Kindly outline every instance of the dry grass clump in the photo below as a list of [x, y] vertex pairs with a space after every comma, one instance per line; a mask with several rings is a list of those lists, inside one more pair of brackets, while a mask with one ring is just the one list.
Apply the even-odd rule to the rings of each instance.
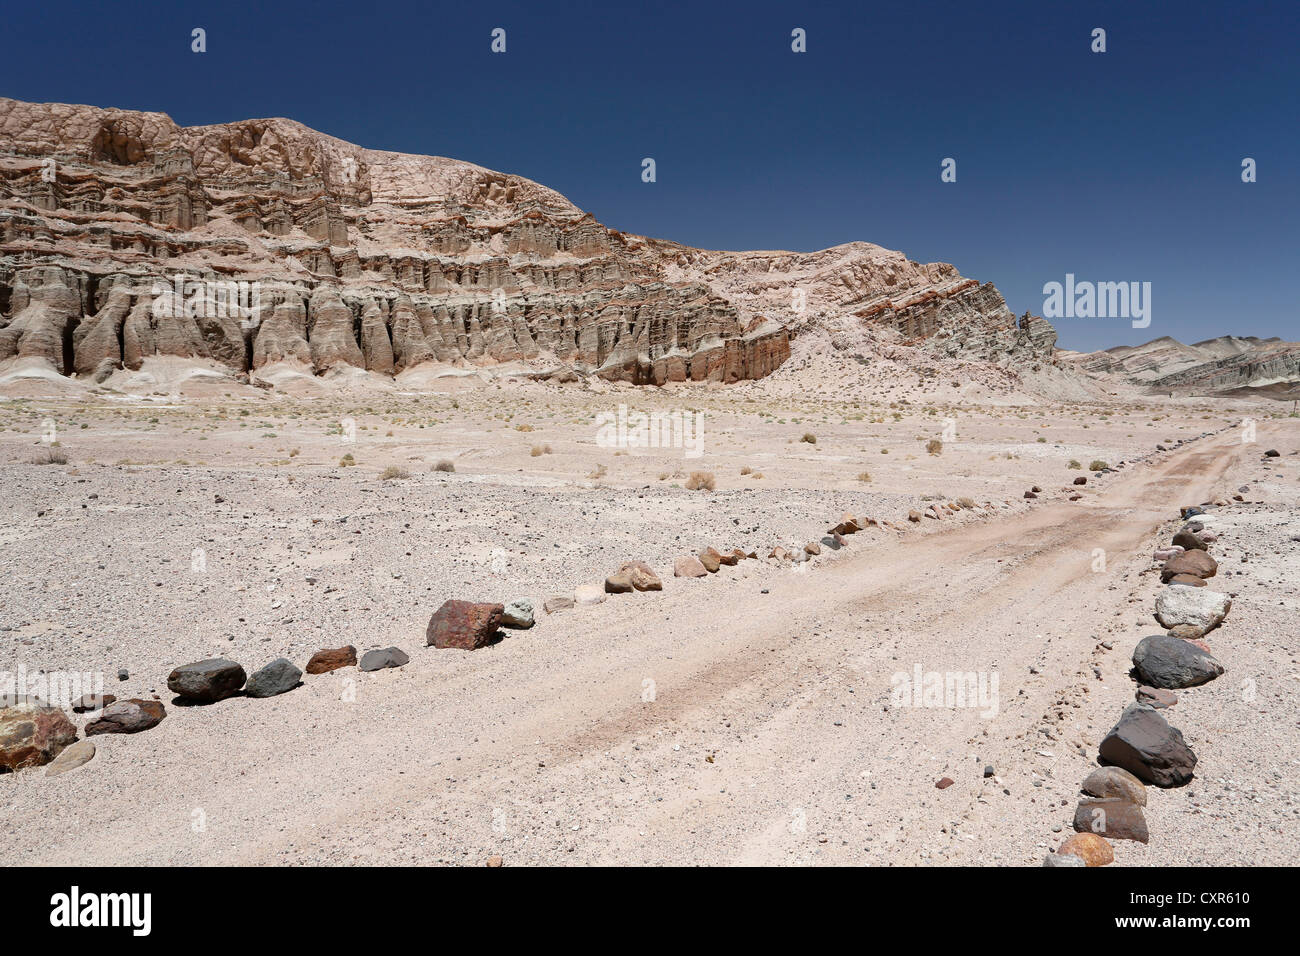
[[931, 455], [941, 455], [943, 451], [943, 442], [938, 439], [930, 439], [926, 444], [926, 450]]
[[869, 483], [873, 480], [871, 474], [867, 471], [862, 471], [857, 476], [857, 480], [864, 483]]
[[817, 440], [815, 434], [808, 432], [803, 434], [800, 440], [802, 443], [816, 444]]
[[713, 491], [716, 487], [716, 480], [714, 474], [710, 472], [693, 471], [690, 475], [685, 485], [686, 490], [702, 490]]
[[40, 465], [62, 465], [67, 464], [68, 460], [66, 453], [56, 445], [45, 447], [34, 459], [32, 463]]
[[1089, 465], [1089, 470], [1095, 472], [1103, 470], [1109, 467], [1107, 463], [1103, 460], [1093, 460]]
[[976, 507], [976, 502], [969, 497], [959, 497], [956, 503], [961, 507], [968, 510]]
[[444, 459], [439, 461], [434, 465], [432, 470], [439, 472], [446, 472], [451, 473], [455, 472], [455, 467], [453, 462]]
[[340, 459], [339, 466], [344, 467], [355, 466], [357, 463], [351, 453], [347, 453]]
[[598, 465], [588, 476], [589, 479], [596, 480], [605, 477], [608, 472], [607, 466], [603, 463]]
[[1071, 459], [1066, 468], [1073, 470], [1077, 470], [1082, 468], [1081, 462]]
[[740, 470], [740, 475], [748, 475], [752, 474], [752, 468], [748, 466], [743, 466]]
[[406, 469], [396, 466], [389, 466], [382, 472], [380, 477], [382, 481], [396, 480], [410, 478], [409, 473]]

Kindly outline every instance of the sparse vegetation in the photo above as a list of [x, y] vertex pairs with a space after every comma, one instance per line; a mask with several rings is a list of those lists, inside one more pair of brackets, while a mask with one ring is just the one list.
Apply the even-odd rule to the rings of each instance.
[[715, 490], [716, 484], [716, 480], [714, 474], [710, 472], [695, 471], [691, 472], [685, 486], [687, 490], [704, 490], [711, 491]]
[[453, 462], [444, 459], [439, 461], [433, 466], [433, 470], [439, 472], [455, 472], [455, 467]]
[[592, 480], [596, 480], [606, 476], [608, 471], [607, 466], [601, 462], [587, 477]]
[[815, 444], [817, 443], [816, 435], [810, 432], [805, 432], [801, 438], [800, 441], [804, 443]]
[[339, 466], [342, 467], [347, 467], [357, 465], [354, 457], [351, 453], [347, 453], [340, 459]]
[[743, 466], [740, 470], [740, 475], [748, 475], [752, 474], [752, 469], [748, 466]]
[[857, 480], [864, 483], [869, 483], [873, 480], [869, 471], [862, 471], [857, 476]]
[[1072, 459], [1068, 464], [1068, 468], [1072, 470], [1078, 470], [1082, 468], [1081, 462]]
[[43, 454], [38, 454], [34, 460], [34, 464], [45, 465], [62, 465], [67, 464], [68, 460], [66, 453], [56, 444], [47, 447], [43, 450]]
[[1108, 463], [1103, 460], [1098, 459], [1091, 462], [1089, 466], [1089, 470], [1095, 472], [1103, 470], [1109, 467]]
[[943, 451], [943, 442], [938, 439], [930, 439], [926, 444], [926, 449], [929, 454], [934, 456], [941, 455]]
[[380, 478], [383, 481], [397, 480], [409, 478], [409, 473], [406, 469], [396, 466], [388, 466], [381, 474]]

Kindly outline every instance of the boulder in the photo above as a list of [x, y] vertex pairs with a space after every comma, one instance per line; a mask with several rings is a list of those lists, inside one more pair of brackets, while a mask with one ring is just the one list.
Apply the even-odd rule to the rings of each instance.
[[548, 614], [553, 614], [565, 610], [573, 609], [576, 605], [572, 596], [557, 596], [548, 599], [544, 602], [543, 609]]
[[1073, 484], [1081, 486], [1087, 484], [1087, 476], [1078, 476], [1073, 480]]
[[700, 552], [697, 557], [698, 562], [703, 566], [708, 573], [716, 573], [721, 565], [720, 556], [714, 549], [710, 547]]
[[1074, 829], [1080, 833], [1089, 833], [1110, 839], [1123, 839], [1136, 841], [1145, 844], [1149, 842], [1149, 832], [1141, 807], [1125, 799], [1116, 797], [1094, 798], [1090, 797], [1079, 801], [1073, 823]]
[[444, 649], [455, 649], [472, 650], [486, 645], [493, 640], [500, 625], [504, 611], [503, 605], [498, 603], [478, 603], [455, 599], [447, 601], [432, 615], [426, 630], [426, 645]]
[[71, 744], [62, 750], [59, 754], [47, 767], [46, 776], [57, 776], [79, 767], [90, 761], [94, 757], [96, 750], [94, 743], [88, 740], [82, 740]]
[[86, 724], [85, 729], [86, 736], [90, 736], [109, 733], [137, 733], [150, 729], [160, 723], [167, 716], [162, 702], [137, 698], [117, 701], [105, 707], [98, 718]]
[[1058, 867], [1086, 867], [1088, 863], [1081, 857], [1074, 854], [1057, 854], [1048, 852], [1045, 857], [1042, 865], [1049, 868]]
[[821, 552], [821, 546], [816, 542], [810, 542], [805, 545], [803, 550], [810, 555], [819, 555]]
[[1197, 759], [1178, 729], [1169, 725], [1157, 711], [1140, 705], [1131, 705], [1101, 742], [1099, 756], [1108, 763], [1128, 770], [1144, 782], [1163, 787], [1181, 786], [1192, 779]]
[[1072, 855], [1082, 858], [1087, 866], [1092, 867], [1106, 866], [1114, 861], [1114, 853], [1110, 845], [1103, 837], [1091, 832], [1083, 832], [1075, 834], [1066, 840], [1057, 851], [1057, 856]]
[[1197, 550], [1206, 550], [1205, 544], [1201, 538], [1191, 531], [1183, 529], [1173, 536], [1172, 544], [1181, 547], [1186, 551]]
[[224, 659], [214, 658], [182, 665], [171, 672], [167, 680], [168, 688], [186, 703], [208, 704], [217, 702], [238, 693], [246, 682], [246, 673], [240, 664]]
[[1196, 633], [1181, 632], [1179, 636], [1200, 637], [1217, 627], [1225, 618], [1232, 605], [1230, 597], [1225, 594], [1171, 582], [1157, 597], [1154, 615], [1160, 624], [1168, 629], [1184, 625], [1194, 629]]
[[77, 739], [76, 727], [60, 708], [46, 705], [30, 697], [17, 699], [9, 698], [0, 709], [0, 771], [13, 771], [48, 764]]
[[630, 575], [622, 570], [608, 576], [604, 582], [604, 590], [608, 593], [628, 593], [632, 591], [633, 587]]
[[267, 698], [280, 695], [294, 689], [300, 684], [303, 673], [299, 668], [286, 658], [278, 658], [257, 671], [249, 678], [245, 687], [245, 695], [251, 698]]
[[1195, 686], [1209, 682], [1222, 674], [1225, 670], [1214, 658], [1185, 640], [1167, 634], [1145, 636], [1134, 650], [1132, 660], [1138, 676], [1145, 684], [1156, 688], [1175, 689]]
[[1129, 771], [1117, 766], [1109, 766], [1095, 769], [1086, 777], [1081, 786], [1083, 792], [1093, 797], [1122, 799], [1139, 806], [1147, 806], [1147, 796], [1145, 787], [1141, 781]]
[[361, 671], [370, 672], [382, 669], [401, 667], [410, 661], [410, 657], [396, 646], [368, 651], [361, 656], [359, 667]]
[[574, 594], [574, 601], [577, 606], [590, 606], [602, 603], [607, 600], [607, 596], [601, 586], [592, 584], [576, 586]]
[[[630, 561], [625, 563], [619, 568], [619, 572], [627, 574], [634, 589], [638, 591], [662, 591], [662, 581], [648, 564], [640, 561]], [[740, 557], [744, 556], [742, 551]]]
[[1212, 577], [1217, 573], [1217, 562], [1203, 550], [1192, 550], [1181, 553], [1167, 560], [1163, 566], [1161, 578], [1162, 582], [1168, 583], [1173, 576], [1180, 574], [1189, 574], [1205, 579]]
[[907, 515], [909, 521], [914, 523], [922, 521], [922, 514], [914, 509], [909, 511], [908, 516]]
[[702, 577], [707, 575], [708, 571], [702, 562], [694, 556], [684, 556], [676, 559], [674, 566], [674, 574], [678, 577]]
[[353, 666], [357, 664], [356, 648], [350, 645], [335, 649], [322, 649], [313, 654], [306, 667], [306, 673], [315, 675], [328, 672], [348, 666]]
[[527, 629], [533, 627], [535, 622], [533, 605], [528, 599], [517, 599], [504, 606], [501, 622], [502, 627], [517, 629]]

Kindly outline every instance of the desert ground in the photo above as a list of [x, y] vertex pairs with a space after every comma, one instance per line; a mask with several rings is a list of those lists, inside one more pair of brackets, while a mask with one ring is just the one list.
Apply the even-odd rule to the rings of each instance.
[[[0, 669], [102, 673], [107, 694], [163, 700], [168, 716], [147, 733], [97, 736], [94, 760], [59, 777], [36, 770], [0, 775], [0, 822], [8, 865], [373, 864], [721, 864], [1036, 865], [1069, 834], [1080, 780], [1097, 765], [1097, 745], [1135, 694], [1129, 657], [1141, 636], [1163, 631], [1151, 614], [1160, 574], [1151, 554], [1179, 527], [1179, 507], [1207, 503], [1221, 569], [1212, 586], [1233, 595], [1231, 616], [1206, 638], [1227, 672], [1163, 710], [1199, 757], [1195, 781], [1177, 790], [1149, 789], [1150, 844], [1114, 840], [1116, 864], [1295, 864], [1300, 720], [1295, 622], [1300, 595], [1300, 421], [1278, 402], [1127, 396], [1077, 403], [965, 401], [958, 389], [879, 400], [827, 384], [777, 394], [760, 382], [723, 387], [491, 382], [473, 376], [432, 389], [295, 394], [224, 383], [171, 390], [17, 391], [0, 400]], [[322, 673], [282, 696], [178, 707], [166, 675], [185, 662], [223, 656], [252, 671], [283, 655], [301, 667], [318, 648], [403, 648], [411, 662], [397, 669]], [[536, 625], [474, 652], [425, 647], [429, 615], [451, 598], [535, 605]], [[598, 417], [628, 410], [702, 413], [702, 451], [599, 445]], [[896, 706], [892, 678], [921, 670], [997, 674], [996, 708]], [[600, 582], [628, 559], [650, 563], [664, 588], [546, 614], [542, 602]], [[820, 541], [845, 512], [884, 521], [799, 564], [768, 558], [772, 548]], [[709, 546], [758, 554], [703, 578], [674, 578], [673, 560]], [[943, 517], [908, 521], [909, 512], [951, 502]]]

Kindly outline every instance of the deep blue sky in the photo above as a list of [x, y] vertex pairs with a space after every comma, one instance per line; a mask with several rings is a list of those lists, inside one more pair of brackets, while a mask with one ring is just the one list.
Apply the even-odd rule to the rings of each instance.
[[[1062, 346], [1091, 349], [1171, 335], [1187, 342], [1226, 333], [1299, 338], [1300, 198], [1300, 3], [1163, 2], [891, 3], [657, 2], [619, 5], [569, 2], [482, 3], [393, 0], [382, 3], [159, 3], [50, 0], [6, 5], [0, 95], [165, 112], [185, 126], [282, 115], [363, 146], [449, 156], [529, 177], [558, 190], [609, 226], [708, 248], [812, 250], [859, 238], [902, 251], [915, 260], [953, 262], [965, 275], [996, 283], [1015, 311], [1043, 311], [1042, 285], [1073, 271], [1079, 279], [1152, 282], [1152, 327], [1135, 331], [1125, 319], [1059, 319]], [[1258, 183], [1242, 184], [1239, 165], [1246, 155], [1258, 161]], [[207, 29], [208, 53], [190, 53], [190, 30]], [[1106, 28], [1108, 53], [1090, 53], [1092, 28]], [[507, 29], [507, 54], [490, 53], [490, 31]], [[641, 158], [657, 159], [658, 182], [641, 183]], [[942, 158], [957, 159], [957, 183], [940, 183]], [[791, 53], [790, 31], [807, 30], [808, 53]]]

